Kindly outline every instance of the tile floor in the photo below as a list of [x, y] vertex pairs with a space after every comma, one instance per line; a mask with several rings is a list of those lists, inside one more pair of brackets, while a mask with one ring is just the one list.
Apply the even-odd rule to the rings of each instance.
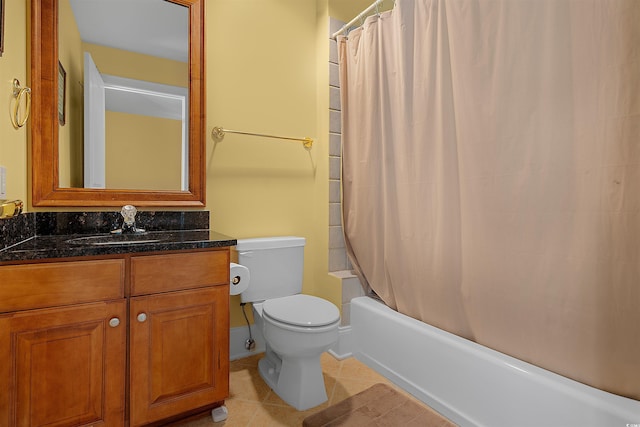
[[407, 395], [409, 395], [382, 376], [354, 358], [350, 358], [339, 361], [327, 353], [323, 353], [321, 360], [327, 392], [329, 399], [326, 403], [306, 411], [299, 412], [285, 403], [264, 383], [258, 372], [257, 364], [262, 354], [230, 362], [230, 396], [225, 403], [230, 415], [225, 422], [213, 423], [211, 417], [206, 415], [199, 418], [174, 424], [175, 427], [241, 427], [301, 426], [304, 418], [346, 398], [362, 391], [377, 383], [385, 383]]

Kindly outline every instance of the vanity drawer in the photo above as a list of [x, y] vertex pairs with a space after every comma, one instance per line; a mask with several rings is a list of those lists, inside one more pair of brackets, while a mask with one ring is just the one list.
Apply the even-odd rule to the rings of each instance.
[[123, 298], [124, 294], [125, 260], [121, 259], [106, 260], [76, 261], [37, 264], [10, 265], [0, 266], [0, 312], [7, 312], [66, 305]]
[[131, 295], [141, 295], [210, 286], [228, 284], [229, 278], [229, 249], [222, 250], [143, 256], [131, 257]]

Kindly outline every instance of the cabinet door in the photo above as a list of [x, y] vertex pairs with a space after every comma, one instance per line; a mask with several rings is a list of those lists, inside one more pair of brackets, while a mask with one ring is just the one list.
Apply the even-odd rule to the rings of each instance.
[[122, 299], [117, 301], [20, 312], [0, 316], [0, 403], [0, 425], [13, 426], [121, 426], [124, 421], [126, 350], [126, 301]]
[[229, 338], [228, 286], [215, 286], [198, 290], [180, 291], [148, 296], [130, 298], [130, 421], [132, 426], [139, 426], [149, 422], [161, 420], [224, 400], [228, 396]]

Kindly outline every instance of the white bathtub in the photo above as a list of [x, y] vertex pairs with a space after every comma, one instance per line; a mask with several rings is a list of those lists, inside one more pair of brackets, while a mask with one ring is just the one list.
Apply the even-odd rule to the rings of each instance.
[[351, 301], [352, 346], [354, 356], [454, 422], [461, 426], [513, 427], [640, 427], [640, 402], [595, 389], [482, 346], [403, 315], [368, 297], [358, 297]]

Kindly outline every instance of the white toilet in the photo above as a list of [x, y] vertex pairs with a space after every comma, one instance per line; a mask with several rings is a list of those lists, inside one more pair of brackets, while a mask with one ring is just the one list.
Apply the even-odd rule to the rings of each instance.
[[340, 317], [338, 308], [330, 302], [321, 298], [302, 294], [304, 237], [270, 237], [266, 238], [238, 239], [237, 246], [239, 264], [249, 268], [251, 278], [248, 288], [240, 294], [242, 302], [252, 302], [255, 325], [263, 332], [266, 344], [266, 354], [259, 362], [259, 372], [267, 384], [287, 403], [299, 410], [305, 410], [325, 402], [327, 398], [319, 356], [337, 342]]

